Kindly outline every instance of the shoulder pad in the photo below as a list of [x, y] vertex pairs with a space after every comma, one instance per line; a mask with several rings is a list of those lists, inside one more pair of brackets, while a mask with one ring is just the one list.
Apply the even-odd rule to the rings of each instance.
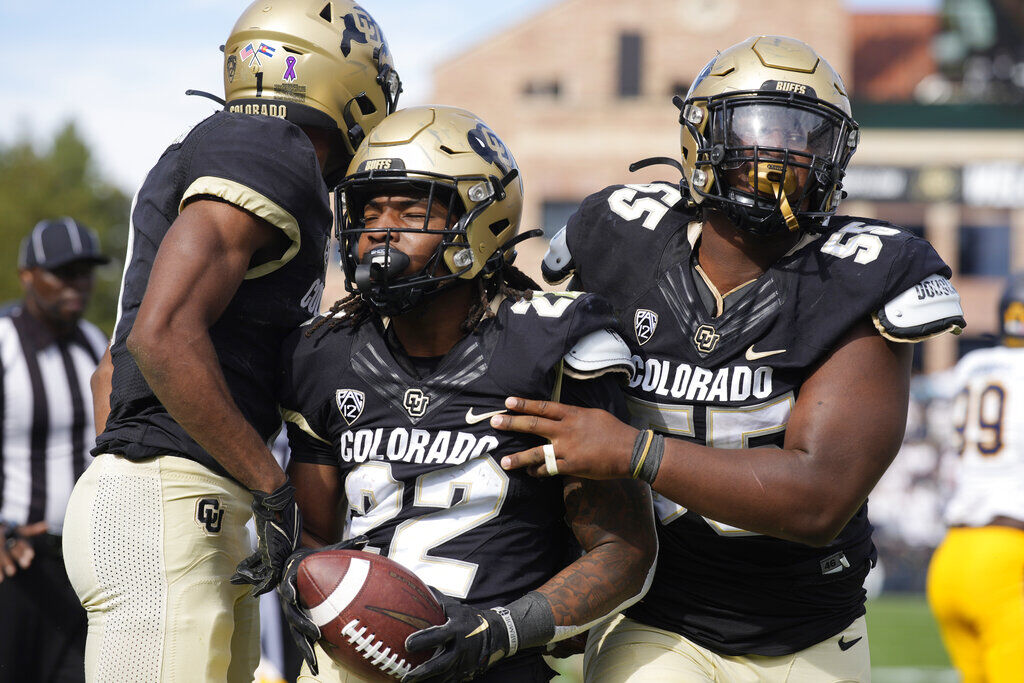
[[565, 237], [570, 264], [558, 264], [558, 268], [570, 267], [574, 276], [571, 287], [599, 293], [608, 298], [616, 308], [623, 308], [629, 300], [653, 286], [666, 264], [674, 264], [688, 257], [690, 246], [684, 238], [687, 225], [694, 219], [694, 212], [681, 202], [678, 187], [664, 182], [645, 184], [612, 185], [585, 198], [579, 208], [568, 220], [565, 229]]
[[966, 325], [958, 293], [946, 277], [934, 273], [886, 303], [872, 318], [876, 328], [887, 339], [897, 342], [918, 342], [948, 331], [958, 335]]
[[617, 322], [610, 304], [604, 298], [592, 293], [568, 292], [534, 292], [531, 299], [504, 300], [497, 313], [498, 325], [488, 326], [488, 330], [500, 330], [494, 337], [498, 346], [494, 352], [503, 362], [493, 364], [495, 373], [513, 384], [534, 387], [538, 381], [547, 382], [553, 369], [560, 367], [571, 376], [587, 379], [615, 369], [629, 371], [628, 367], [615, 368], [630, 363], [631, 355], [621, 338], [604, 331], [616, 329]]
[[590, 379], [609, 372], [624, 372], [631, 380], [633, 372], [632, 355], [630, 349], [619, 334], [609, 328], [591, 332], [580, 339], [563, 357], [565, 374], [578, 379]]
[[296, 251], [304, 236], [300, 240], [300, 232], [304, 231], [319, 235], [330, 222], [330, 204], [312, 144], [299, 127], [283, 119], [219, 112], [195, 127], [182, 143], [178, 181], [183, 189], [179, 199], [179, 213], [191, 200], [205, 196], [214, 197], [249, 212], [281, 230], [290, 238]]
[[549, 247], [543, 258], [541, 266], [542, 274], [546, 282], [550, 284], [559, 284], [572, 275], [575, 267], [566, 239], [566, 228], [564, 225], [550, 242]]

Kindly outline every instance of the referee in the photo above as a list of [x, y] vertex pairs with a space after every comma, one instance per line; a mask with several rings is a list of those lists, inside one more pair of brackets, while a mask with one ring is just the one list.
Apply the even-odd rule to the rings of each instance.
[[61, 554], [61, 534], [67, 502], [74, 483], [84, 470], [95, 435], [88, 381], [108, 341], [99, 329], [81, 318], [92, 292], [94, 267], [109, 260], [100, 251], [97, 235], [71, 218], [41, 221], [22, 242], [17, 270], [24, 293], [23, 301], [0, 311], [0, 560], [0, 681], [83, 681], [86, 615], [69, 583]]

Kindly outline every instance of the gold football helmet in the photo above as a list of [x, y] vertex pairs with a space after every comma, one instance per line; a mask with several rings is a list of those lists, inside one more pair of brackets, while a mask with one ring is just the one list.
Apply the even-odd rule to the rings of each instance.
[[401, 86], [388, 45], [379, 25], [360, 5], [350, 0], [259, 0], [249, 6], [238, 19], [224, 47], [224, 77], [226, 109], [237, 112], [278, 116], [298, 124], [340, 130], [348, 160], [370, 130], [396, 108]]
[[842, 178], [858, 142], [858, 126], [852, 118], [847, 93], [840, 75], [808, 45], [795, 39], [778, 36], [754, 36], [723, 51], [704, 67], [680, 105], [682, 168], [693, 202], [707, 204], [725, 213], [737, 226], [756, 234], [767, 235], [800, 228], [812, 229], [835, 211], [842, 196]]
[[[513, 245], [534, 233], [517, 237], [523, 202], [523, 187], [515, 159], [500, 138], [477, 116], [461, 108], [422, 105], [390, 114], [361, 144], [342, 183], [336, 188], [339, 244], [349, 291], [358, 292], [384, 315], [393, 315], [415, 306], [425, 296], [462, 280], [491, 276], [514, 257]], [[426, 231], [430, 211], [419, 228], [389, 228], [383, 251], [366, 263], [359, 262], [358, 241], [364, 232], [363, 207], [369, 197], [411, 187], [431, 200], [447, 203], [449, 220], [441, 241], [426, 267], [411, 275], [397, 275], [389, 265], [404, 257], [391, 244], [390, 232]]]
[[1012, 347], [1024, 347], [1024, 272], [1017, 272], [1009, 276], [999, 304], [1000, 326], [1001, 339], [1004, 345]]

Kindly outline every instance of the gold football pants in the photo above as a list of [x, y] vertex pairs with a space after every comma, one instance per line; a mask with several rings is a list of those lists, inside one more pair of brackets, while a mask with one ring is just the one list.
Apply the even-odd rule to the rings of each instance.
[[1024, 531], [1009, 527], [987, 526], [974, 528], [960, 527], [950, 529], [931, 560], [927, 584], [928, 601], [939, 625], [943, 641], [954, 665], [962, 675], [964, 683], [1018, 683], [1024, 680]]
[[[620, 614], [591, 630], [588, 636], [584, 665], [585, 683], [865, 683], [870, 681], [870, 660], [865, 617], [860, 617], [842, 632], [817, 644], [793, 654], [778, 656], [729, 656], [717, 654], [673, 632], [642, 624]], [[844, 649], [839, 643], [849, 644]]]
[[122, 683], [129, 681], [251, 683], [259, 658], [259, 601], [248, 596], [249, 588], [228, 583], [237, 565], [251, 550], [246, 523], [251, 516], [251, 494], [240, 485], [190, 460], [168, 455], [136, 462], [108, 454], [97, 457], [76, 484], [67, 508], [63, 541], [65, 563], [71, 583], [87, 611], [86, 679], [91, 683]]

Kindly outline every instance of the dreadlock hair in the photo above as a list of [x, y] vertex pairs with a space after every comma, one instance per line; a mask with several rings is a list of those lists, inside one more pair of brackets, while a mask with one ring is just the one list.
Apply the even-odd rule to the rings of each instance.
[[[495, 316], [489, 304], [496, 296], [501, 295], [514, 300], [522, 299], [531, 300], [534, 290], [539, 290], [540, 286], [531, 278], [516, 267], [506, 263], [501, 266], [497, 277], [488, 278], [476, 277], [479, 299], [470, 309], [468, 316], [460, 325], [460, 329], [467, 334], [473, 331], [481, 321]], [[343, 299], [339, 300], [306, 331], [305, 336], [309, 337], [326, 324], [328, 331], [338, 326], [356, 329], [375, 315], [372, 307], [357, 293], [353, 293]]]
[[465, 333], [471, 333], [482, 320], [494, 317], [494, 313], [490, 306], [490, 302], [498, 295], [502, 295], [513, 300], [523, 299], [531, 300], [534, 290], [539, 290], [540, 286], [527, 275], [510, 264], [503, 264], [497, 277], [488, 279], [477, 278], [477, 286], [479, 294], [479, 299], [471, 308], [467, 317], [460, 326], [461, 331]]
[[325, 314], [321, 315], [305, 334], [306, 337], [310, 337], [326, 323], [329, 330], [337, 326], [349, 326], [356, 330], [364, 322], [372, 317], [373, 313], [371, 308], [361, 297], [358, 293], [353, 293], [348, 296], [335, 302]]

